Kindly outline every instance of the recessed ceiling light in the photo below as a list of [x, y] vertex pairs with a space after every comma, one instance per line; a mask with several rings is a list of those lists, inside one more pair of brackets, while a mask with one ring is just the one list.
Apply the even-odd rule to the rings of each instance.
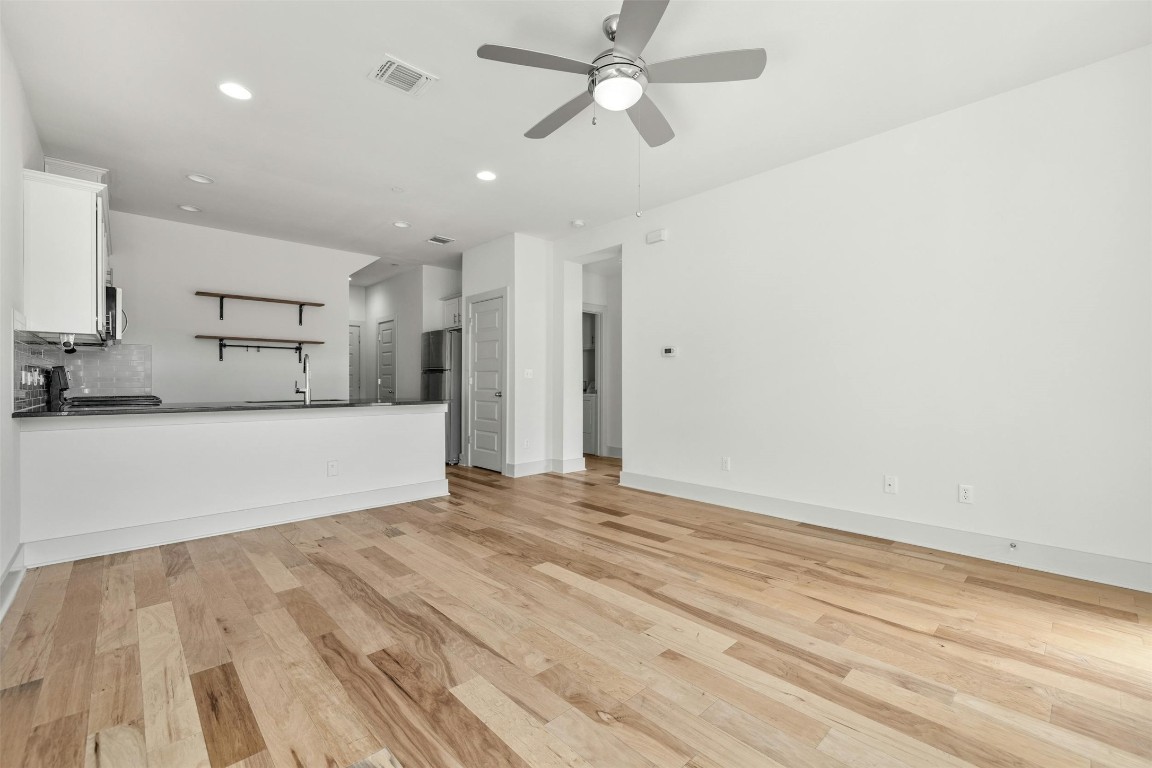
[[225, 82], [218, 86], [220, 91], [229, 97], [240, 100], [248, 100], [252, 98], [251, 92], [243, 86], [234, 82]]
[[495, 173], [491, 171], [486, 170], [482, 170], [476, 174], [477, 178], [482, 181], [494, 181], [497, 177]]
[[412, 227], [410, 223], [406, 221], [397, 221], [392, 225], [398, 228], [407, 228]]
[[201, 208], [188, 204], [182, 204], [178, 205], [179, 209], [189, 212], [201, 212]]
[[186, 178], [194, 182], [202, 184], [210, 184], [214, 183], [214, 179], [205, 175], [197, 173], [187, 174]]
[[582, 219], [574, 219], [570, 222], [572, 227], [577, 228], [581, 228], [585, 226], [585, 221]]

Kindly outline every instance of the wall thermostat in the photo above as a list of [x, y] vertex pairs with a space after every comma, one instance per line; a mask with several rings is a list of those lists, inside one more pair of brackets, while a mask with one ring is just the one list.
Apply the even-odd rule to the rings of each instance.
[[678, 348], [674, 346], [662, 346], [661, 349], [661, 355], [664, 357], [676, 357], [678, 353]]

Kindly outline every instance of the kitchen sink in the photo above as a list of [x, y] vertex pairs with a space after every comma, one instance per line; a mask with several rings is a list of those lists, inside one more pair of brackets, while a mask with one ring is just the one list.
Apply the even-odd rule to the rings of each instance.
[[[274, 400], [252, 401], [244, 401], [249, 404], [302, 404], [305, 402], [301, 399], [293, 399], [289, 400]], [[346, 402], [346, 400], [336, 399], [314, 399], [310, 402], [315, 403]]]

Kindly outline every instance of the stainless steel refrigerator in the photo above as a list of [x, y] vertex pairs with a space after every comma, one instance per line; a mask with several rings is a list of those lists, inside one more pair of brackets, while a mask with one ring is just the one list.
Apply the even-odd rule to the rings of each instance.
[[426, 332], [422, 334], [421, 355], [422, 372], [421, 395], [422, 400], [446, 401], [448, 405], [445, 428], [446, 463], [455, 465], [460, 462], [462, 437], [461, 420], [462, 334], [459, 329]]

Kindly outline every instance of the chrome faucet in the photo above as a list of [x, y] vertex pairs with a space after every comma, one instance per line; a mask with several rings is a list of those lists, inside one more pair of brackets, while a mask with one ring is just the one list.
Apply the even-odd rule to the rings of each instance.
[[295, 383], [295, 393], [304, 395], [304, 405], [311, 405], [311, 393], [310, 376], [309, 357], [306, 353], [303, 357], [303, 371], [305, 379], [305, 385], [303, 389], [300, 389], [298, 379]]

